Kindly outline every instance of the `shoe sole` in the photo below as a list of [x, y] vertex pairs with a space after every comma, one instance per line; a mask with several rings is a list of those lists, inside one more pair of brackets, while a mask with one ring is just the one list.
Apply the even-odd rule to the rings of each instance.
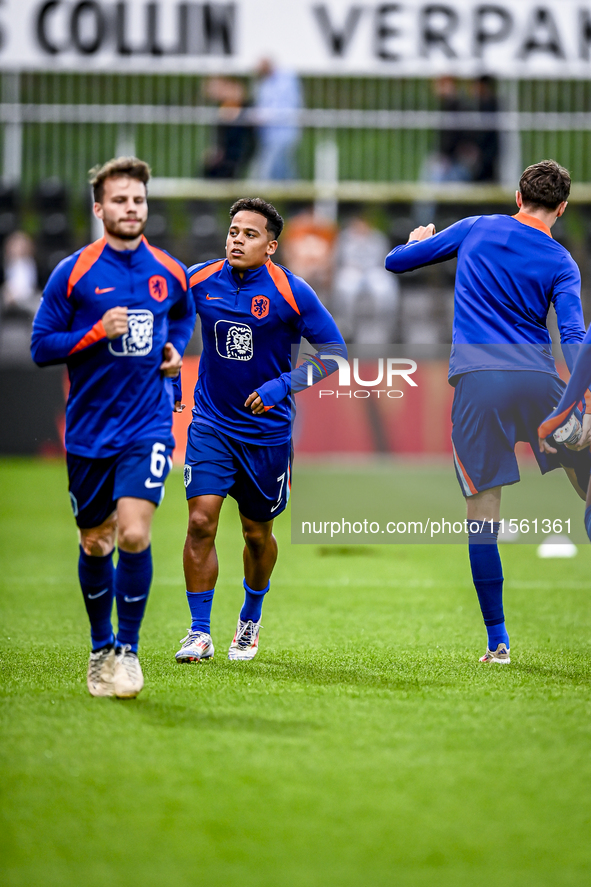
[[114, 688], [105, 688], [105, 690], [101, 689], [97, 691], [96, 688], [91, 690], [91, 686], [87, 684], [88, 690], [90, 695], [96, 698], [102, 698], [111, 697], [115, 695]]
[[478, 661], [485, 664], [498, 664], [503, 665], [510, 664], [511, 658], [501, 659], [494, 657], [487, 658], [483, 657]]
[[119, 699], [132, 699], [137, 697], [143, 688], [143, 687], [138, 690], [131, 692], [123, 692], [119, 693], [115, 692], [114, 696]]
[[206, 660], [212, 659], [214, 654], [209, 655], [200, 657], [196, 656], [186, 656], [188, 655], [179, 656], [175, 653], [175, 660], [180, 663], [198, 662]]
[[255, 650], [255, 652], [251, 654], [243, 655], [245, 654], [228, 653], [228, 659], [231, 661], [250, 661], [256, 657], [258, 651]]

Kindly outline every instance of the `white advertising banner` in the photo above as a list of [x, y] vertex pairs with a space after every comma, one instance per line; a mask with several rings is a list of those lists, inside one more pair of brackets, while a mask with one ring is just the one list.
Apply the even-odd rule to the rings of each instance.
[[433, 3], [411, 0], [393, 3], [351, 2], [347, 0], [236, 0], [229, 2], [187, 2], [183, 0], [78, 0], [0, 0], [0, 69], [95, 70], [161, 72], [251, 72], [261, 58], [268, 57], [303, 74], [410, 76], [429, 76], [445, 73], [470, 76], [487, 73], [502, 77], [589, 78], [591, 71], [591, 3], [583, 0], [547, 0], [541, 3], [528, 0], [501, 0], [489, 3], [461, 0]]

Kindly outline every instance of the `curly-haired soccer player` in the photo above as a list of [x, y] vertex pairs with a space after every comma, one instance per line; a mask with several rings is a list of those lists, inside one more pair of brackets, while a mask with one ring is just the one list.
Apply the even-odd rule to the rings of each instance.
[[[195, 324], [194, 305], [184, 266], [162, 250], [150, 246], [143, 234], [148, 214], [146, 186], [150, 175], [148, 164], [135, 158], [121, 157], [93, 170], [94, 212], [104, 225], [104, 237], [63, 260], [52, 273], [33, 327], [32, 354], [39, 366], [66, 362], [71, 385], [66, 410], [66, 444], [70, 497], [80, 536], [79, 578], [90, 623], [92, 644], [87, 679], [89, 692], [95, 696], [135, 697], [143, 687], [143, 675], [137, 655], [139, 634], [152, 578], [150, 531], [154, 511], [162, 499], [174, 444], [172, 433], [172, 377], [178, 375], [182, 356]], [[110, 622], [114, 597], [117, 605], [118, 630], [115, 636]], [[114, 570], [112, 558], [116, 538], [118, 546], [118, 563]]]

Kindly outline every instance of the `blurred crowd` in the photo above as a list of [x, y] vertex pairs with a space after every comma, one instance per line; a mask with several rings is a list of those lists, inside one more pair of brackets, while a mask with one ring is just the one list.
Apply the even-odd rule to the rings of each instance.
[[[398, 225], [384, 213], [379, 224], [358, 207], [341, 208], [340, 226], [310, 208], [292, 207], [281, 242], [278, 260], [309, 282], [333, 314], [349, 343], [445, 342], [453, 277], [444, 271], [404, 281], [405, 292], [412, 289], [413, 300], [401, 298], [399, 279], [384, 270], [384, 257], [395, 243], [401, 242], [415, 224], [441, 220], [434, 202], [416, 202], [413, 207], [396, 209]], [[302, 134], [299, 116], [303, 103], [301, 82], [296, 74], [265, 58], [259, 63], [250, 92], [244, 79], [216, 75], [204, 81], [204, 98], [217, 107], [212, 145], [206, 152], [196, 176], [213, 179], [287, 180], [297, 178], [297, 150]], [[19, 199], [14, 189], [0, 184], [0, 360], [27, 360], [30, 329], [44, 283], [57, 262], [88, 240], [87, 233], [72, 233], [72, 205], [64, 185], [52, 179], [40, 183], [28, 203], [35, 217], [35, 239], [19, 228]], [[496, 128], [464, 129], [451, 118], [438, 134], [419, 176], [425, 182], [489, 182], [497, 180], [499, 140]], [[202, 201], [189, 204], [184, 223], [189, 233], [183, 238], [172, 237], [169, 208], [153, 201], [146, 233], [151, 241], [191, 263], [219, 256], [223, 251], [225, 226], [219, 206]], [[494, 79], [484, 76], [472, 81], [460, 81], [448, 76], [433, 81], [433, 95], [437, 108], [452, 115], [464, 112], [495, 113], [499, 108]], [[90, 218], [89, 205], [83, 211]]]
[[215, 146], [206, 153], [202, 169], [196, 172], [206, 178], [250, 178], [267, 181], [292, 179], [296, 177], [296, 151], [301, 135], [297, 114], [302, 106], [302, 94], [300, 80], [294, 72], [277, 67], [270, 59], [263, 59], [258, 66], [253, 96], [249, 97], [244, 83], [234, 78], [217, 76], [205, 81], [204, 98], [218, 105]]

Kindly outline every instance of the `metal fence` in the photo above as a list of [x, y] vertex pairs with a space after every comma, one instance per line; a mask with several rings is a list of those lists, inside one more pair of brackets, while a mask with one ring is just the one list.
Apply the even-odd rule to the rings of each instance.
[[[498, 83], [500, 112], [484, 115], [472, 110], [453, 114], [441, 112], [430, 80], [356, 77], [303, 77], [304, 106], [300, 117], [302, 136], [298, 150], [298, 180], [307, 196], [305, 184], [334, 178], [355, 199], [354, 183], [396, 184], [416, 182], [442, 128], [498, 129], [501, 137], [500, 185], [512, 186], [521, 167], [547, 156], [555, 157], [570, 169], [575, 183], [591, 183], [591, 81], [503, 80]], [[204, 153], [215, 137], [217, 109], [203, 100], [203, 78], [192, 75], [155, 75], [6, 72], [0, 74], [0, 121], [3, 131], [2, 176], [27, 192], [43, 179], [55, 176], [76, 190], [82, 187], [90, 166], [117, 154], [133, 152], [149, 161], [158, 180], [183, 180], [185, 195], [199, 194], [199, 185], [193, 181], [193, 192], [187, 182], [199, 178]], [[381, 192], [393, 200], [403, 190], [391, 188]], [[468, 96], [470, 81], [460, 82], [459, 88]], [[327, 167], [325, 145], [333, 146]]]

